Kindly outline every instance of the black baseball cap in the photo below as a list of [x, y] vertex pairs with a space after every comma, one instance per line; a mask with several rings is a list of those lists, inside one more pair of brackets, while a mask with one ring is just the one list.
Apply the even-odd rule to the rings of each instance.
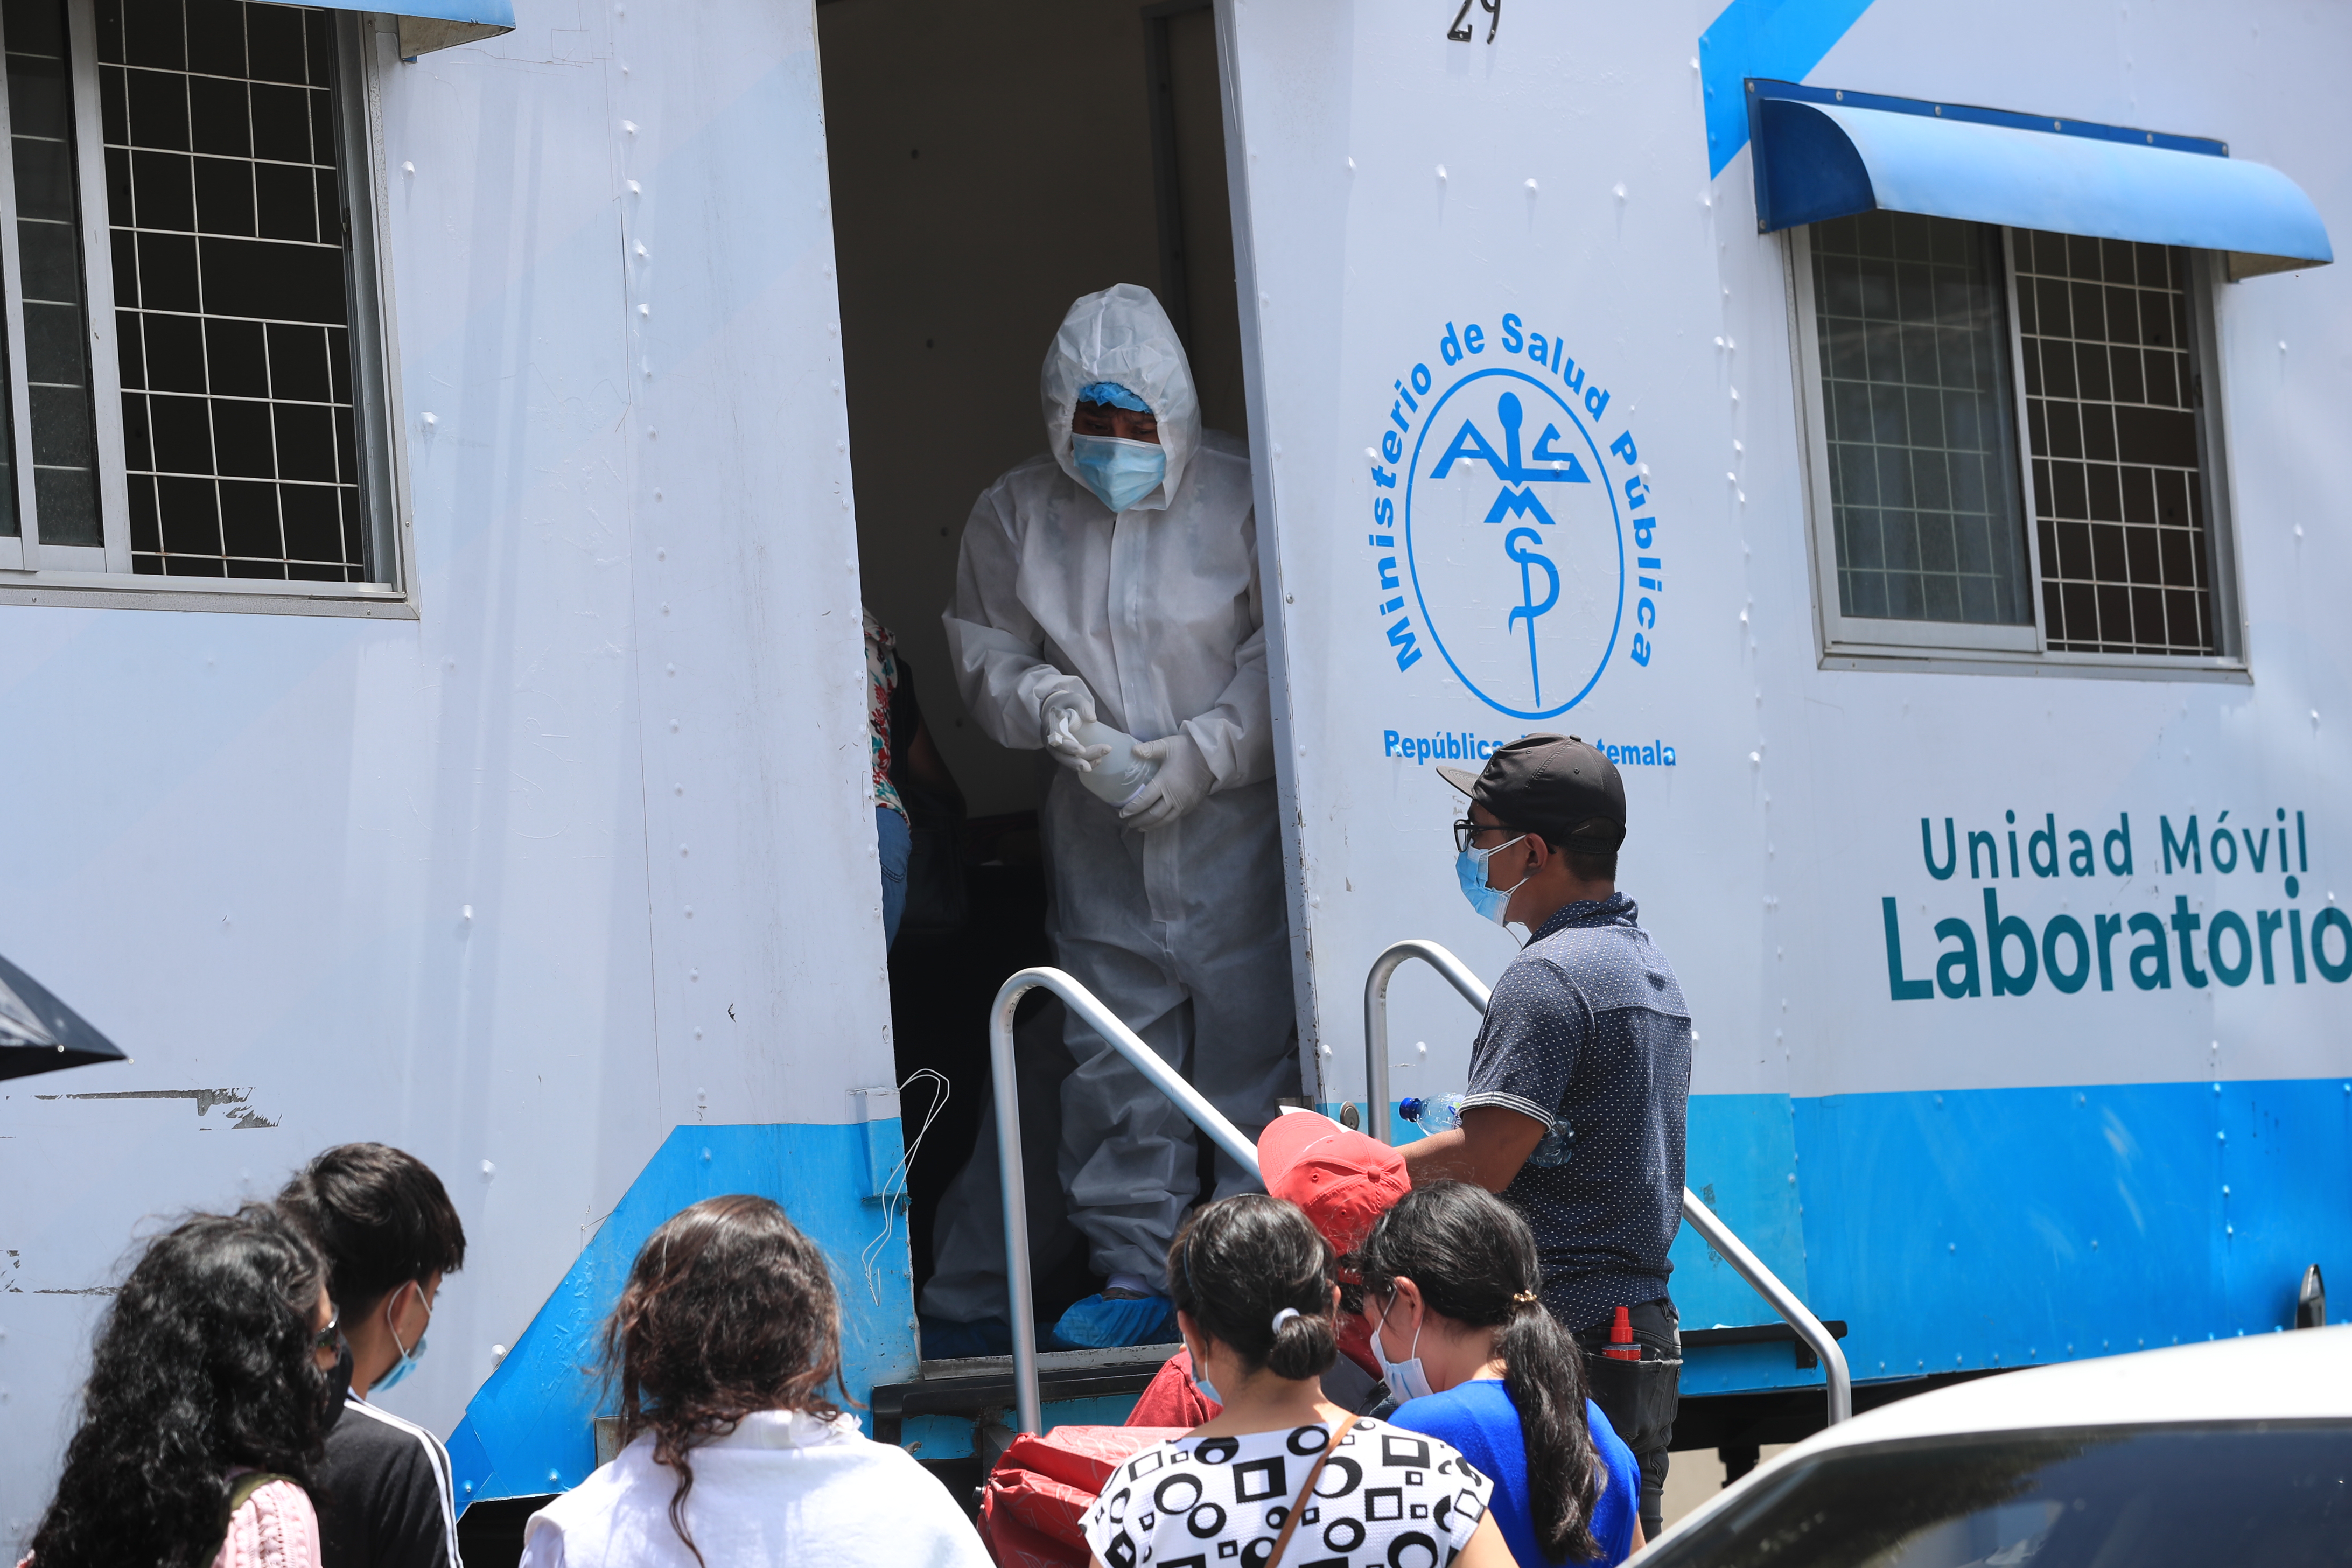
[[1625, 837], [1625, 795], [1621, 773], [1601, 751], [1576, 737], [1533, 733], [1497, 748], [1479, 773], [1441, 765], [1435, 771], [1475, 805], [1486, 806], [1503, 825], [1538, 832], [1549, 841], [1583, 853], [1609, 853], [1618, 848]]

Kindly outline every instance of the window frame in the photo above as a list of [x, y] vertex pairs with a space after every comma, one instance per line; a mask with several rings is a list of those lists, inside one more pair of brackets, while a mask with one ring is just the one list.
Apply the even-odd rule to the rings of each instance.
[[1784, 231], [1784, 256], [1808, 539], [1821, 663], [1824, 668], [1929, 668], [1981, 672], [2185, 679], [2250, 680], [2241, 615], [2220, 385], [2214, 301], [2220, 275], [2212, 254], [2192, 250], [2189, 306], [2200, 386], [2196, 417], [2212, 619], [2219, 651], [2210, 655], [2125, 654], [2051, 649], [2045, 623], [2038, 509], [2033, 485], [2021, 335], [2018, 322], [2014, 228], [1999, 226], [2017, 470], [2032, 622], [2013, 626], [1847, 616], [1842, 609], [1810, 225]]
[[353, 364], [354, 428], [362, 447], [359, 483], [367, 505], [371, 553], [392, 581], [359, 583], [146, 575], [132, 573], [121, 385], [93, 0], [68, 0], [78, 188], [91, 329], [91, 383], [104, 547], [41, 546], [31, 506], [30, 408], [24, 389], [24, 327], [5, 92], [0, 89], [0, 282], [5, 289], [22, 535], [0, 540], [0, 603], [413, 619], [419, 616], [409, 479], [398, 403], [399, 370], [387, 228], [380, 73], [397, 50], [383, 17], [335, 10], [345, 205], [351, 226], [346, 250]]

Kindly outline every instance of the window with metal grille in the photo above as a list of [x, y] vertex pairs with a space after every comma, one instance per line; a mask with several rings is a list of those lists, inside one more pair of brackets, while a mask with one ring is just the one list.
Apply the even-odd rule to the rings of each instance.
[[2197, 423], [2198, 374], [2191, 350], [2190, 272], [2188, 252], [2157, 246], [2021, 231], [2014, 237], [2023, 377], [2039, 531], [2044, 624], [2050, 647], [2096, 652], [2205, 655], [2216, 652]]
[[2204, 268], [2188, 250], [1874, 212], [1796, 230], [1799, 334], [1815, 503], [1815, 546], [1825, 638], [1831, 651], [1935, 652], [2097, 661], [2234, 658], [2222, 592], [2228, 578], [2206, 452], [2216, 439], [2200, 374]]
[[267, 4], [205, 5], [196, 0], [99, 0], [98, 35], [133, 556], [139, 573], [361, 581], [366, 567], [354, 434], [342, 204], [337, 172], [333, 34], [326, 14]]
[[10, 159], [0, 178], [13, 224], [0, 223], [7, 362], [0, 459], [0, 567], [45, 577], [121, 574], [158, 587], [291, 593], [383, 590], [397, 584], [387, 434], [365, 189], [358, 23], [346, 14], [243, 0], [0, 0]]
[[1812, 237], [1813, 276], [1841, 602], [1847, 616], [1998, 624], [2031, 623], [2032, 608], [2017, 470], [1998, 233], [1976, 225], [1910, 215], [1874, 213], [1818, 225]]
[[0, 6], [0, 38], [5, 38], [14, 224], [7, 294], [17, 306], [14, 343], [21, 346], [26, 428], [11, 421], [12, 445], [29, 449], [30, 462], [10, 476], [25, 483], [31, 495], [11, 494], [11, 501], [37, 517], [42, 538], [60, 548], [103, 547], [95, 456], [74, 134], [64, 6], [53, 0], [8, 0]]

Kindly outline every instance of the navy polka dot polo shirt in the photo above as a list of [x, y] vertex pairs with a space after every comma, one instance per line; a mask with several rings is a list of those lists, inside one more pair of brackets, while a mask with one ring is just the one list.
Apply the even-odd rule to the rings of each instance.
[[1638, 924], [1637, 905], [1621, 891], [1604, 900], [1570, 903], [1543, 924], [1498, 982], [1474, 1049], [1465, 1107], [1499, 1105], [1547, 1123], [1562, 1118], [1573, 1131], [1570, 1157], [1563, 1165], [1525, 1165], [1501, 1194], [1528, 1220], [1540, 1250], [1546, 1306], [1572, 1331], [1609, 1322], [1616, 1307], [1654, 1300], [1668, 1295], [1669, 1247], [1678, 1230], [1685, 1178], [1686, 1110], [1691, 1064], [1691, 1019], [1674, 971]]

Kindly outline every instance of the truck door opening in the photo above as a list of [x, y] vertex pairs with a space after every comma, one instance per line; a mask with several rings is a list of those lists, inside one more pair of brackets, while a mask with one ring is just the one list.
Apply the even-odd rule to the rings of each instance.
[[[981, 7], [947, 0], [820, 0], [818, 17], [863, 591], [866, 607], [893, 634], [929, 736], [961, 800], [917, 785], [907, 793], [917, 835], [908, 909], [891, 956], [893, 1026], [899, 1078], [930, 1068], [952, 1089], [909, 1171], [911, 1243], [917, 1290], [931, 1273], [933, 1217], [942, 1191], [970, 1154], [989, 1095], [986, 1019], [996, 987], [1018, 967], [1051, 962], [1036, 815], [1052, 766], [1042, 752], [1001, 748], [963, 711], [940, 616], [952, 597], [961, 529], [977, 495], [1004, 471], [1044, 448], [1037, 381], [1043, 354], [1073, 300], [1121, 281], [1151, 287], [1184, 340], [1207, 427], [1245, 435], [1240, 331], [1213, 16], [1207, 0], [1136, 6], [1082, 0], [1018, 0]], [[1080, 1247], [1038, 1292], [1043, 1316], [1097, 1289]], [[909, 1085], [903, 1108], [908, 1139], [921, 1128], [940, 1086], [928, 1079]]]

